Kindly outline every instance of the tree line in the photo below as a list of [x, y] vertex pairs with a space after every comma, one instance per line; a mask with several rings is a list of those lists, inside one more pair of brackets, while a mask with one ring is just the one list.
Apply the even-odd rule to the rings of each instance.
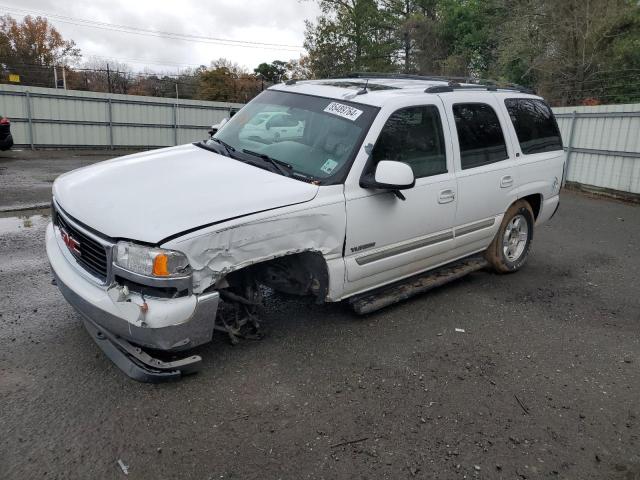
[[640, 101], [640, 3], [636, 0], [317, 0], [322, 13], [317, 19], [306, 23], [305, 46], [309, 54], [308, 65], [312, 75], [319, 78], [342, 75], [354, 71], [428, 74], [457, 77], [494, 79], [498, 83], [514, 83], [534, 88], [557, 105], [568, 105]]
[[251, 71], [223, 58], [195, 68], [183, 69], [178, 74], [160, 73], [149, 69], [136, 73], [125, 63], [97, 58], [84, 58], [73, 40], [66, 40], [45, 18], [26, 16], [21, 22], [8, 15], [0, 17], [0, 83], [14, 83], [17, 75], [20, 84], [51, 87], [64, 83], [69, 89], [221, 101], [246, 102], [269, 85], [291, 78], [299, 79], [336, 77], [358, 72], [421, 74], [492, 80], [499, 84], [514, 83], [535, 89], [554, 105], [571, 105], [634, 102], [640, 102], [640, 3], [636, 0], [302, 0], [319, 4], [320, 16], [306, 22], [304, 45], [308, 54], [295, 60], [263, 62]]
[[84, 58], [73, 40], [66, 40], [46, 18], [27, 16], [21, 21], [7, 15], [0, 17], [0, 83], [12, 83], [16, 84], [124, 94], [235, 102], [247, 102], [262, 90], [270, 85], [292, 77], [305, 78], [309, 75], [302, 58], [288, 61], [277, 60], [261, 63], [252, 72], [227, 59], [221, 58], [195, 68], [182, 69], [179, 74], [159, 73], [147, 68], [144, 72], [135, 73], [127, 63], [95, 57]]

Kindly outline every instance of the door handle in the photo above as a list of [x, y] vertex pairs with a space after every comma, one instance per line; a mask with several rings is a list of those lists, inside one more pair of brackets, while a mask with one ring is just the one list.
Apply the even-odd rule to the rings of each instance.
[[503, 176], [500, 181], [500, 186], [501, 188], [505, 188], [509, 187], [513, 185], [513, 180], [512, 176], [508, 175], [504, 176]]
[[455, 193], [454, 191], [450, 189], [446, 189], [439, 192], [438, 203], [443, 204], [452, 202], [455, 198]]

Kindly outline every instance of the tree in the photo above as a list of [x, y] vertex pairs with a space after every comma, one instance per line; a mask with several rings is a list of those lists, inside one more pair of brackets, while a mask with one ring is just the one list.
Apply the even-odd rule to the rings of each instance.
[[258, 79], [236, 64], [226, 59], [222, 58], [211, 63], [211, 68], [199, 72], [198, 79], [197, 98], [205, 100], [225, 101], [232, 102], [246, 102], [255, 96], [260, 90], [260, 85]]
[[381, 0], [381, 4], [385, 11], [388, 21], [392, 23], [392, 27], [398, 47], [401, 51], [401, 60], [405, 74], [419, 70], [416, 57], [419, 50], [418, 39], [422, 37], [429, 37], [429, 47], [422, 50], [423, 55], [427, 53], [434, 53], [433, 48], [437, 35], [430, 34], [432, 29], [426, 29], [425, 26], [430, 25], [436, 20], [438, 0]]
[[611, 99], [631, 98], [629, 93], [639, 94], [632, 86], [640, 81], [640, 7], [637, 2], [629, 0], [567, 0], [557, 3], [551, 3], [538, 0], [512, 0], [513, 12], [505, 26], [500, 44], [499, 69], [511, 81], [534, 85], [552, 101], [561, 105], [578, 104], [585, 98], [604, 98], [605, 103]]
[[287, 77], [294, 79], [307, 79], [311, 78], [312, 74], [309, 65], [309, 56], [300, 56], [300, 59], [292, 59], [288, 62], [287, 67]]
[[70, 69], [67, 74], [67, 84], [70, 89], [86, 90], [98, 92], [107, 92], [123, 94], [129, 93], [128, 91], [132, 81], [131, 67], [125, 63], [114, 61], [109, 61], [95, 57], [91, 57], [83, 62], [80, 67], [74, 70]]
[[393, 27], [385, 11], [380, 8], [376, 0], [318, 0], [322, 15], [314, 22], [306, 21], [305, 47], [309, 53], [309, 67], [314, 77], [323, 77], [340, 75], [353, 71], [393, 71], [395, 67], [395, 57], [397, 53]]
[[0, 17], [0, 67], [7, 72], [20, 74], [25, 83], [47, 86], [53, 86], [52, 73], [52, 66], [74, 64], [80, 57], [80, 52], [72, 40], [65, 40], [59, 32], [48, 22], [46, 18], [26, 16], [21, 23], [8, 15]]
[[282, 81], [288, 79], [286, 75], [288, 68], [287, 62], [275, 60], [270, 63], [261, 63], [258, 67], [254, 69], [254, 73], [259, 76], [260, 76], [266, 81], [273, 84], [278, 83]]

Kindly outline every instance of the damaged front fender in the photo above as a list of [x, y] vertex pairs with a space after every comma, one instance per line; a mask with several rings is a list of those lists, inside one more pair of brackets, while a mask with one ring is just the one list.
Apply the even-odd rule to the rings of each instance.
[[341, 257], [344, 237], [346, 216], [342, 188], [337, 186], [322, 188], [333, 191], [317, 197], [320, 204], [289, 207], [277, 211], [275, 215], [273, 211], [251, 217], [250, 221], [229, 225], [211, 227], [168, 242], [164, 247], [175, 249], [185, 253], [188, 257], [193, 271], [193, 292], [197, 294], [202, 292], [231, 272], [262, 262], [302, 252], [317, 252], [326, 258]]

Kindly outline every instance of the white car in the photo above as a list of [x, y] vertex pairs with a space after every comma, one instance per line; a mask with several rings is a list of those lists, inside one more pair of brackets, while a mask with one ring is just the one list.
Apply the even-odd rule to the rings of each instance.
[[[60, 176], [53, 185], [53, 222], [47, 227], [46, 246], [55, 279], [64, 296], [79, 311], [96, 342], [131, 378], [154, 382], [191, 372], [201, 359], [195, 355], [171, 360], [154, 350], [172, 354], [209, 342], [215, 329], [225, 332], [233, 341], [258, 329], [262, 285], [286, 294], [310, 295], [320, 302], [349, 301], [358, 313], [367, 313], [489, 265], [499, 272], [517, 271], [527, 260], [535, 228], [547, 221], [558, 209], [565, 159], [561, 138], [552, 112], [542, 98], [520, 89], [463, 84], [428, 78], [375, 76], [368, 78], [290, 82], [271, 87], [247, 104], [208, 141], [135, 154], [89, 166]], [[256, 118], [273, 117], [271, 112], [283, 112], [303, 125], [301, 134], [269, 144], [244, 134]]]
[[297, 119], [292, 115], [286, 112], [262, 112], [252, 117], [239, 132], [240, 140], [252, 140], [267, 143], [271, 143], [285, 140], [300, 139], [304, 132], [304, 122]]

